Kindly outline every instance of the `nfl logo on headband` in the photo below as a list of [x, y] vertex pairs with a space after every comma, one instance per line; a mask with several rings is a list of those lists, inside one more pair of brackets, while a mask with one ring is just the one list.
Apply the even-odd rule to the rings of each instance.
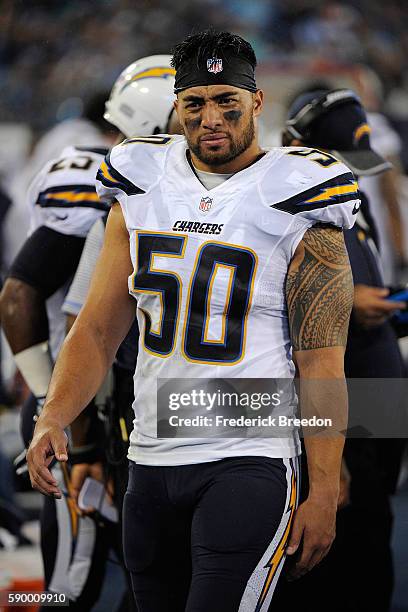
[[207, 59], [207, 68], [208, 72], [210, 72], [214, 74], [216, 74], [222, 71], [223, 69], [223, 64], [222, 59], [214, 58], [209, 58], [211, 59]]

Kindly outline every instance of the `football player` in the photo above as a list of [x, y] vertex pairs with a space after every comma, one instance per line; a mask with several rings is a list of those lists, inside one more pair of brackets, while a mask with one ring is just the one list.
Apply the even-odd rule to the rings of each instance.
[[[387, 612], [391, 606], [393, 583], [393, 570], [391, 540], [393, 516], [390, 494], [394, 492], [406, 440], [351, 436], [345, 443], [344, 458], [351, 482], [348, 506], [337, 514], [337, 542], [328, 556], [315, 572], [294, 584], [282, 584], [280, 609], [295, 609], [298, 605], [319, 612], [327, 609], [327, 597], [336, 590], [340, 592], [331, 606], [332, 611], [350, 612], [354, 610], [374, 609], [378, 612]], [[378, 240], [378, 221], [371, 208], [371, 202], [360, 188], [361, 205], [354, 227], [344, 234], [354, 280], [354, 300], [345, 355], [345, 374], [350, 379], [399, 379], [405, 377], [405, 369], [395, 333], [389, 317], [406, 308], [405, 301], [388, 301], [389, 290], [385, 286], [379, 265]], [[288, 112], [281, 141], [288, 146], [307, 146], [327, 150], [347, 164], [358, 178], [375, 176], [390, 169], [391, 165], [372, 148], [370, 124], [359, 97], [350, 89], [325, 89], [305, 92], [294, 100]], [[390, 403], [388, 388], [375, 388], [376, 402], [367, 391], [365, 401], [373, 415]], [[354, 426], [365, 397], [360, 392], [358, 400], [350, 401], [350, 412]], [[357, 532], [366, 545], [349, 556]], [[395, 413], [403, 411], [396, 392], [392, 402]], [[316, 600], [316, 589], [322, 597]], [[387, 408], [387, 420], [392, 418]], [[340, 581], [345, 587], [339, 589]]]
[[[301, 381], [322, 378], [344, 380], [343, 357], [353, 293], [352, 279], [341, 228], [352, 226], [359, 203], [355, 179], [347, 167], [331, 156], [305, 148], [261, 150], [257, 137], [257, 121], [263, 106], [263, 93], [255, 83], [256, 54], [248, 42], [228, 32], [207, 31], [190, 36], [174, 48], [176, 110], [186, 137], [162, 135], [130, 139], [113, 149], [98, 172], [98, 192], [102, 200], [112, 203], [104, 243], [88, 297], [59, 355], [44, 407], [27, 456], [32, 485], [46, 495], [59, 497], [62, 492], [47, 466], [52, 457], [64, 463], [68, 457], [64, 428], [82, 411], [99, 386], [133, 320], [136, 305], [140, 336], [135, 382], [135, 428], [130, 437], [130, 473], [124, 508], [124, 550], [139, 612], [161, 611], [264, 612], [268, 610], [286, 555], [298, 555], [292, 571], [295, 577], [311, 569], [328, 551], [334, 538], [343, 437], [337, 434], [306, 438], [311, 487], [309, 497], [297, 508], [299, 438], [293, 427], [276, 437], [216, 435], [198, 436], [157, 435], [160, 404], [156, 401], [161, 379], [211, 379], [217, 385], [222, 376], [232, 379], [294, 378], [296, 364]], [[315, 392], [309, 400], [317, 413], [324, 414], [333, 396]], [[346, 396], [343, 390], [336, 397], [336, 411], [344, 421]]]
[[[65, 317], [60, 317], [61, 307], [67, 287], [78, 264], [87, 233], [97, 219], [105, 216], [108, 206], [100, 200], [95, 190], [96, 172], [108, 150], [82, 147], [69, 147], [63, 151], [60, 157], [48, 163], [35, 179], [30, 189], [28, 200], [33, 209], [30, 235], [12, 265], [1, 296], [2, 325], [15, 357], [16, 363], [34, 395], [34, 401], [30, 401], [23, 411], [23, 434], [27, 447], [32, 435], [33, 421], [40, 411], [49, 383], [54, 361], [65, 333]], [[106, 530], [102, 529], [89, 517], [78, 517], [75, 505], [76, 491], [67, 470], [54, 466], [53, 472], [64, 491], [64, 503], [55, 504], [54, 500], [47, 498], [42, 516], [42, 546], [46, 589], [66, 594], [71, 601], [71, 605], [82, 611], [90, 609], [97, 598], [102, 584], [106, 559], [106, 549], [111, 543]], [[172, 111], [174, 76], [174, 69], [169, 65], [170, 55], [146, 57], [132, 64], [123, 71], [115, 83], [106, 106], [105, 118], [113, 128], [112, 132], [116, 141], [135, 134], [148, 134], [165, 131]], [[72, 430], [75, 444], [70, 463], [80, 465], [101, 458], [101, 452], [95, 444], [88, 441], [88, 430], [98, 426], [94, 410], [90, 409], [85, 417], [75, 423]], [[99, 464], [94, 464], [91, 476], [102, 478]]]

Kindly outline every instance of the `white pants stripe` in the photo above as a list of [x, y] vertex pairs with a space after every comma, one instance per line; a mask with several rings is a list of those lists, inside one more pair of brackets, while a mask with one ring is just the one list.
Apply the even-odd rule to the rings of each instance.
[[271, 602], [273, 594], [286, 558], [285, 551], [295, 510], [298, 504], [299, 460], [296, 456], [292, 459], [283, 459], [286, 468], [287, 492], [283, 515], [277, 530], [273, 538], [248, 581], [239, 608], [239, 612], [267, 612]]

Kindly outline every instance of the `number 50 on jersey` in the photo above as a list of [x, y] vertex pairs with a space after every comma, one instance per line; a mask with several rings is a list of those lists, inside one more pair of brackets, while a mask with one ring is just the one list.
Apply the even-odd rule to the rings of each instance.
[[[257, 262], [256, 253], [247, 247], [214, 241], [205, 242], [198, 247], [188, 286], [184, 286], [180, 275], [173, 271], [160, 269], [157, 258], [184, 258], [188, 236], [161, 232], [136, 231], [136, 259], [135, 272], [131, 281], [131, 292], [137, 294], [154, 294], [160, 302], [160, 321], [153, 327], [150, 313], [141, 306], [145, 321], [145, 327], [142, 339], [145, 350], [156, 356], [169, 357], [174, 351], [177, 340], [179, 324], [182, 319], [182, 355], [189, 361], [212, 364], [229, 365], [240, 361], [244, 354], [247, 318], [250, 307]], [[218, 338], [210, 337], [211, 320], [218, 319]], [[181, 313], [183, 291], [187, 291], [185, 313]], [[223, 280], [222, 284], [216, 281], [219, 273]]]

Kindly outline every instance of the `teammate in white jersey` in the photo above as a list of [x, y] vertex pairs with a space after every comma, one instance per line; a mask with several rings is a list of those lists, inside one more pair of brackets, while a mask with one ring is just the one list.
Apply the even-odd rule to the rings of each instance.
[[[35, 396], [34, 401], [29, 401], [22, 411], [22, 428], [27, 447], [32, 436], [33, 420], [45, 397], [55, 359], [65, 333], [65, 316], [60, 311], [67, 287], [77, 267], [86, 236], [96, 220], [104, 218], [109, 207], [99, 199], [95, 189], [95, 175], [108, 149], [66, 147], [58, 158], [49, 162], [35, 178], [28, 193], [28, 203], [31, 214], [30, 234], [12, 266], [1, 296], [2, 324], [20, 370]], [[105, 529], [97, 521], [77, 514], [75, 502], [86, 475], [103, 480], [104, 476], [100, 436], [101, 425], [96, 418], [94, 405], [71, 430], [75, 448], [72, 452], [69, 473], [54, 465], [53, 472], [64, 493], [64, 502], [56, 504], [54, 499], [45, 500], [42, 516], [42, 547], [46, 588], [55, 592], [62, 592], [70, 599], [71, 607], [84, 611], [90, 609], [97, 599], [102, 586], [109, 549], [112, 545], [120, 547], [119, 529], [112, 525]], [[117, 142], [136, 133], [160, 132], [167, 129], [173, 101], [174, 69], [169, 65], [170, 55], [158, 55], [140, 59], [128, 66], [117, 79], [107, 102], [105, 116], [111, 137]]]
[[[28, 194], [28, 204], [31, 215], [30, 234], [10, 268], [1, 297], [2, 325], [18, 366], [33, 394], [24, 404], [21, 414], [21, 428], [26, 448], [31, 440], [34, 423], [45, 397], [52, 372], [53, 364], [65, 335], [65, 316], [61, 312], [61, 306], [72, 276], [78, 264], [86, 236], [96, 219], [106, 214], [107, 206], [100, 201], [95, 190], [95, 173], [108, 149], [79, 148], [71, 146], [64, 149], [59, 157], [47, 163], [31, 185]], [[57, 504], [53, 499], [45, 499], [41, 514], [41, 547], [44, 569], [45, 586], [47, 590], [65, 594], [74, 609], [89, 610], [97, 599], [103, 580], [103, 571], [109, 546], [106, 530], [102, 529], [89, 517], [78, 517], [68, 494], [70, 487], [68, 472], [57, 464], [53, 467], [53, 473], [64, 492], [64, 501]]]
[[[165, 135], [131, 139], [113, 149], [98, 172], [100, 199], [113, 201], [104, 244], [88, 298], [61, 351], [28, 455], [32, 485], [45, 494], [59, 496], [60, 492], [47, 467], [50, 457], [67, 461], [66, 440], [62, 429], [75, 419], [97, 389], [133, 319], [136, 305], [141, 334], [135, 381], [135, 425], [129, 452], [131, 469], [124, 510], [124, 548], [139, 612], [161, 611], [267, 611], [286, 556], [303, 546], [292, 574], [300, 575], [318, 563], [333, 542], [343, 438], [339, 435], [306, 439], [311, 486], [309, 498], [296, 510], [296, 459], [299, 449], [297, 435], [270, 439], [256, 437], [160, 438], [155, 435], [157, 378], [292, 378], [297, 365], [300, 378], [343, 378], [344, 347], [353, 295], [352, 281], [341, 228], [352, 226], [359, 204], [356, 182], [348, 168], [330, 155], [303, 148], [260, 150], [256, 126], [264, 98], [255, 81], [256, 58], [249, 43], [230, 33], [203, 32], [188, 38], [175, 48], [177, 112], [187, 139]], [[312, 398], [316, 411], [324, 414], [328, 398], [322, 394]], [[345, 393], [337, 395], [338, 413], [346, 413]]]
[[[52, 296], [68, 282], [77, 266], [86, 236], [96, 219], [104, 215], [109, 207], [100, 201], [95, 190], [95, 173], [108, 148], [88, 148], [70, 146], [64, 149], [59, 157], [47, 163], [31, 184], [27, 196], [27, 208], [31, 216], [29, 236], [12, 264], [2, 294], [2, 322], [13, 351], [17, 355], [30, 347], [34, 357], [33, 369], [37, 368], [37, 373], [28, 373], [25, 366], [27, 353], [17, 358], [23, 375], [37, 397], [45, 397], [51, 373], [52, 355], [55, 359], [64, 336], [65, 323], [57, 308], [48, 308], [51, 319], [51, 334], [48, 330], [46, 307], [48, 298]], [[47, 342], [49, 336], [52, 343], [49, 358]], [[47, 364], [42, 374], [41, 367], [45, 360]]]

